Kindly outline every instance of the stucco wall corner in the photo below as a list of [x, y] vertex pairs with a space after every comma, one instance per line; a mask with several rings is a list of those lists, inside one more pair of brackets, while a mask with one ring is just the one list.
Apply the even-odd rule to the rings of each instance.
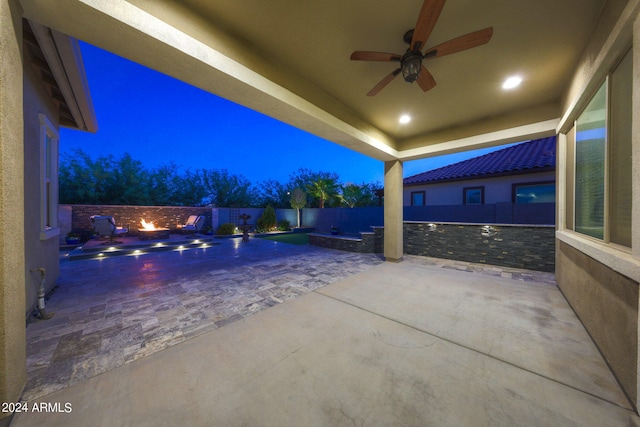
[[[23, 154], [23, 139], [24, 135], [22, 115], [23, 96], [21, 7], [16, 0], [0, 1], [0, 213], [0, 402], [16, 401], [20, 396], [26, 380], [26, 332], [24, 312], [25, 294], [23, 227], [24, 209], [23, 174], [24, 167]], [[0, 413], [0, 423], [10, 414]]]

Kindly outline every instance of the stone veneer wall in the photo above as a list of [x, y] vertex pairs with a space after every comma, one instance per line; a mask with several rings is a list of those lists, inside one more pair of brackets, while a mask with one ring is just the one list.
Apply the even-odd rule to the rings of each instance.
[[360, 238], [349, 236], [314, 233], [309, 233], [309, 242], [311, 245], [357, 253], [371, 253], [375, 252], [375, 236], [374, 232], [362, 232]]
[[123, 227], [129, 227], [131, 235], [137, 235], [137, 228], [141, 228], [140, 220], [153, 221], [156, 227], [162, 227], [176, 230], [178, 224], [184, 224], [190, 215], [204, 215], [206, 219], [202, 230], [212, 226], [212, 208], [204, 207], [142, 206], [100, 205], [73, 205], [71, 217], [71, 230], [82, 233], [84, 238], [88, 238], [93, 231], [89, 218], [93, 215], [102, 215], [113, 216], [117, 225]]
[[406, 254], [427, 256], [487, 264], [551, 272], [555, 271], [555, 227], [551, 226], [503, 225], [494, 224], [490, 225], [447, 223], [405, 222], [404, 227], [404, 250]]
[[[405, 221], [403, 229], [404, 253], [410, 255], [417, 255], [518, 268], [549, 272], [555, 272], [555, 226], [495, 225], [485, 226], [477, 224], [411, 222]], [[383, 253], [384, 245], [384, 227], [372, 227], [374, 233], [361, 233], [362, 239], [345, 236], [334, 236], [322, 234], [310, 234], [310, 244], [330, 248], [354, 252]]]

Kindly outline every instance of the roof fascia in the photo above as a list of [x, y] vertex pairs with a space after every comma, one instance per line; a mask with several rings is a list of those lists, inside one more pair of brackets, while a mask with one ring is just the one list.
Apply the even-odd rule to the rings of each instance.
[[31, 27], [37, 40], [41, 50], [52, 72], [60, 90], [71, 113], [78, 129], [93, 132], [98, 131], [97, 122], [78, 42], [77, 40], [29, 20]]

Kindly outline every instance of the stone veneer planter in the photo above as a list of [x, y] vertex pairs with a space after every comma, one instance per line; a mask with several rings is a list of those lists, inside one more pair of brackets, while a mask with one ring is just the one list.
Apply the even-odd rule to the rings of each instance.
[[317, 233], [309, 233], [309, 244], [327, 248], [359, 253], [374, 253], [374, 232], [361, 232], [360, 237], [344, 235], [336, 235]]

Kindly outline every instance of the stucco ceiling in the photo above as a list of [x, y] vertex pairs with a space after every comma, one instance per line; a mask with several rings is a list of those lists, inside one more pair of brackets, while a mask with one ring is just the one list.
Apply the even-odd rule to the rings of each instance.
[[[219, 0], [183, 0], [183, 4], [196, 14], [249, 47], [254, 54], [294, 73], [351, 109], [358, 115], [399, 142], [464, 124], [552, 103], [555, 107], [585, 45], [603, 4], [603, 0], [546, 0], [524, 1], [502, 0], [451, 0], [447, 2], [426, 47], [434, 46], [457, 36], [491, 26], [495, 29], [490, 43], [473, 49], [425, 62], [438, 85], [425, 93], [415, 84], [408, 84], [399, 77], [373, 98], [365, 94], [398, 65], [393, 63], [350, 61], [349, 56], [355, 50], [371, 50], [404, 54], [407, 46], [402, 39], [404, 32], [414, 27], [423, 0], [364, 1], [293, 1], [289, 0], [251, 1]], [[519, 89], [508, 92], [501, 89], [502, 80], [513, 74], [520, 74], [525, 81]], [[410, 113], [414, 119], [409, 125], [400, 125], [397, 118], [404, 113]]]
[[[391, 157], [408, 158], [412, 149], [494, 131], [557, 119], [561, 113], [560, 102], [606, 0], [448, 0], [427, 43], [427, 48], [464, 34], [491, 26], [494, 30], [492, 39], [486, 45], [424, 62], [438, 84], [427, 93], [398, 77], [374, 97], [365, 96], [373, 86], [398, 66], [394, 63], [350, 61], [353, 50], [367, 50], [404, 54], [407, 46], [402, 39], [404, 33], [415, 26], [423, 0], [334, 0], [312, 1], [286, 0], [133, 0], [108, 3], [86, 0], [60, 0], [53, 9], [45, 0], [21, 0], [31, 18], [139, 62], [336, 142], [384, 160]], [[223, 55], [223, 61], [203, 54], [197, 61], [190, 61], [186, 55], [199, 56], [203, 48], [182, 48], [178, 56], [163, 46], [181, 43], [177, 35], [166, 29], [160, 31], [166, 36], [163, 45], [146, 43], [152, 25], [138, 10]], [[504, 79], [513, 74], [520, 74], [524, 81], [517, 90], [507, 91], [500, 89]], [[96, 11], [113, 15], [129, 27], [116, 26]], [[406, 112], [414, 118], [408, 125], [400, 125], [397, 118]], [[250, 75], [229, 65], [227, 59], [254, 73]], [[206, 61], [211, 71], [200, 65]]]

